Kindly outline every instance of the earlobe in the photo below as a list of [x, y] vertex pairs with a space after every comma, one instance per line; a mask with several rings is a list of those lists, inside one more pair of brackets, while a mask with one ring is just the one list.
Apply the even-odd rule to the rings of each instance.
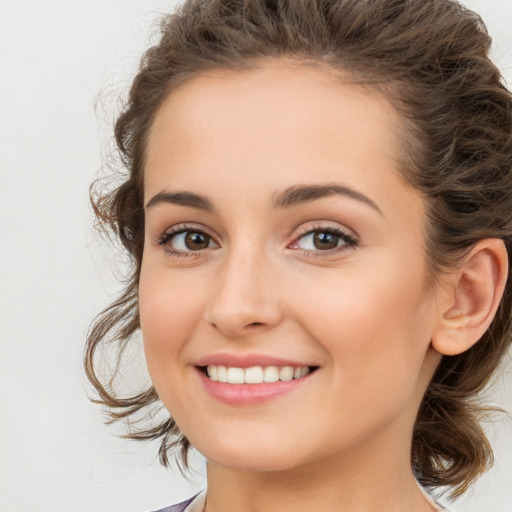
[[432, 347], [443, 355], [457, 355], [467, 350], [481, 338], [488, 328], [494, 317], [504, 291], [508, 273], [508, 260], [506, 248], [504, 242], [499, 239], [485, 239], [478, 242], [465, 258], [462, 266], [454, 273], [448, 276], [437, 324], [432, 337]]

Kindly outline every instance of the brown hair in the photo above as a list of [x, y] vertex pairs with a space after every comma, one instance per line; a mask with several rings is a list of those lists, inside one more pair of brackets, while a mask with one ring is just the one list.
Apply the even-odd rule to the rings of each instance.
[[[89, 334], [85, 357], [86, 372], [98, 394], [97, 401], [108, 408], [112, 421], [137, 416], [160, 403], [154, 387], [130, 396], [119, 397], [113, 389], [113, 376], [103, 383], [96, 372], [98, 348], [113, 344], [118, 354], [116, 374], [123, 352], [139, 329], [138, 286], [144, 239], [143, 180], [146, 139], [155, 114], [174, 86], [211, 69], [238, 69], [250, 67], [267, 58], [289, 57], [317, 62], [352, 75], [359, 82], [380, 89], [401, 113], [409, 132], [402, 137], [404, 178], [425, 196], [427, 203], [427, 261], [433, 274], [457, 265], [462, 254], [483, 238], [499, 238], [505, 241], [510, 262], [512, 253], [512, 99], [489, 55], [491, 40], [480, 17], [452, 0], [188, 0], [176, 13], [163, 17], [160, 42], [145, 52], [124, 110], [116, 122], [115, 135], [121, 159], [128, 172], [124, 182], [111, 192], [92, 187], [92, 202], [100, 222], [116, 233], [133, 261], [123, 294], [96, 318]], [[421, 404], [414, 430], [411, 459], [416, 478], [426, 487], [451, 486], [453, 496], [460, 494], [492, 463], [492, 450], [479, 422], [485, 410], [474, 399], [490, 380], [511, 342], [512, 282], [510, 278], [497, 313], [488, 331], [477, 344], [463, 354], [443, 358]], [[189, 443], [169, 416], [157, 425], [131, 430], [129, 437], [136, 439], [161, 439], [160, 460], [167, 465], [169, 449], [181, 447], [182, 461], [186, 464]]]

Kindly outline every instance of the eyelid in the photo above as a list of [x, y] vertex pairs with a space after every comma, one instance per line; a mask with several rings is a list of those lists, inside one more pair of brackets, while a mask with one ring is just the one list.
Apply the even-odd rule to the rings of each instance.
[[354, 231], [343, 226], [333, 221], [326, 220], [324, 221], [314, 221], [302, 223], [297, 229], [295, 234], [295, 238], [300, 238], [300, 237], [315, 231], [330, 231], [339, 232], [342, 234], [355, 240], [359, 240], [359, 237]]
[[174, 235], [180, 233], [189, 231], [192, 232], [199, 232], [205, 234], [209, 236], [213, 239], [217, 238], [209, 229], [204, 226], [200, 224], [192, 223], [178, 223], [180, 224], [173, 225], [165, 229], [163, 233], [159, 237], [159, 241], [167, 235]]
[[317, 231], [331, 231], [337, 233], [353, 240], [359, 243], [359, 235], [352, 230], [341, 225], [336, 222], [326, 220], [321, 222], [321, 221], [316, 221], [308, 222], [301, 224], [296, 230], [294, 234], [294, 239], [296, 240], [312, 232]]

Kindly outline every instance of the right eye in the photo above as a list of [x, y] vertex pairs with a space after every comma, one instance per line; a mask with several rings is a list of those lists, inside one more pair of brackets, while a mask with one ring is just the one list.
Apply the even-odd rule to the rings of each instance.
[[193, 256], [194, 254], [206, 249], [220, 247], [207, 232], [197, 228], [192, 228], [178, 227], [174, 230], [166, 231], [159, 240], [159, 245], [163, 247], [167, 254], [178, 257], [186, 257]]

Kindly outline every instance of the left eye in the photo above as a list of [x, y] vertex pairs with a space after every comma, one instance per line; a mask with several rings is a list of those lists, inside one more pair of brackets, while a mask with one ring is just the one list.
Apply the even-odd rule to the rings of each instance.
[[208, 234], [200, 231], [188, 230], [183, 230], [173, 233], [165, 233], [159, 243], [167, 247], [170, 252], [179, 252], [198, 251], [212, 247], [216, 247], [216, 245]]
[[351, 246], [355, 245], [355, 240], [344, 233], [332, 230], [327, 230], [313, 230], [298, 238], [294, 245], [301, 249], [308, 251], [327, 251], [347, 245]]

